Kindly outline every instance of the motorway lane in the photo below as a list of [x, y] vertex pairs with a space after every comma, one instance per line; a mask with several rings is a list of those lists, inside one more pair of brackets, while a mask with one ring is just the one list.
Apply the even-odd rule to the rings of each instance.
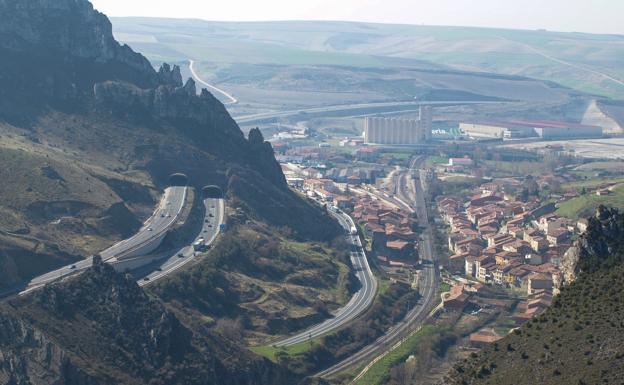
[[[119, 242], [101, 253], [103, 261], [109, 260], [113, 258], [137, 247], [156, 236], [160, 233], [167, 230], [178, 218], [184, 206], [187, 188], [174, 186], [166, 189], [159, 205], [155, 212], [146, 222], [136, 235], [126, 240]], [[85, 259], [32, 279], [28, 284], [22, 294], [33, 290], [46, 284], [87, 269], [92, 265], [92, 256]], [[147, 230], [152, 227], [152, 231]]]
[[[406, 174], [399, 174], [397, 178], [398, 188], [397, 194], [403, 201], [414, 202], [414, 208], [419, 219], [419, 225], [426, 229], [422, 236], [421, 247], [422, 258], [425, 262], [419, 278], [419, 289], [421, 293], [421, 297], [415, 307], [411, 309], [400, 323], [396, 324], [374, 342], [343, 361], [315, 375], [315, 377], [330, 378], [350, 368], [356, 367], [367, 361], [371, 361], [409, 334], [428, 318], [430, 310], [436, 305], [437, 300], [436, 295], [438, 283], [438, 275], [432, 243], [432, 230], [429, 223], [427, 209], [423, 190], [421, 184], [408, 179]], [[418, 158], [411, 164], [411, 168], [421, 167], [426, 158]], [[413, 189], [413, 200], [407, 192], [409, 188]], [[411, 186], [406, 182], [412, 182]]]
[[133, 250], [144, 244], [165, 232], [176, 222], [184, 207], [187, 191], [187, 187], [174, 186], [166, 189], [163, 198], [153, 215], [147, 220], [139, 231], [133, 236], [116, 244], [100, 253], [101, 257], [105, 261], [113, 258], [122, 259]]
[[[152, 272], [144, 277], [141, 277], [137, 282], [140, 286], [144, 286], [154, 282], [176, 271], [196, 258], [199, 253], [195, 252], [192, 246], [186, 246], [173, 252], [168, 258], [156, 266]], [[196, 242], [200, 238], [204, 239], [207, 245], [212, 245], [220, 232], [220, 225], [224, 223], [225, 211], [225, 203], [223, 199], [209, 199], [204, 199], [204, 209], [205, 215], [201, 233], [195, 240]]]
[[423, 295], [420, 302], [413, 308], [409, 311], [404, 320], [390, 328], [387, 332], [371, 344], [367, 346], [350, 357], [331, 367], [315, 375], [315, 377], [330, 378], [350, 368], [359, 366], [367, 360], [371, 360], [414, 330], [417, 326], [427, 318], [430, 310], [435, 304], [435, 279], [431, 280], [434, 275], [435, 266], [426, 266], [423, 281], [419, 282]]
[[377, 108], [412, 107], [418, 107], [422, 105], [429, 106], [442, 106], [462, 104], [483, 104], [504, 103], [506, 102], [478, 101], [462, 101], [428, 102], [406, 101], [404, 102], [389, 102], [367, 103], [340, 105], [335, 105], [318, 107], [306, 108], [296, 110], [280, 111], [276, 111], [239, 116], [232, 117], [239, 124], [248, 124], [263, 120], [297, 115], [303, 112], [310, 114], [332, 112], [336, 112]]
[[[371, 305], [377, 290], [377, 282], [368, 263], [367, 258], [364, 252], [359, 236], [349, 234], [348, 239], [355, 249], [351, 254], [351, 260], [357, 277], [360, 281], [361, 287], [346, 305], [334, 313], [333, 317], [303, 332], [274, 344], [274, 346], [281, 347], [294, 345], [328, 333], [346, 324], [354, 319], [367, 309]], [[351, 228], [356, 226], [347, 214], [330, 211], [331, 214], [335, 216], [348, 233]]]

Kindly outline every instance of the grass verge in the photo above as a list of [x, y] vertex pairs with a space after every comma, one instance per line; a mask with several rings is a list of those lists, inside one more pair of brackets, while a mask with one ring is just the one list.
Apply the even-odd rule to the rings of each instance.
[[319, 344], [318, 337], [309, 341], [302, 342], [291, 346], [285, 347], [278, 347], [271, 345], [258, 346], [249, 348], [251, 351], [257, 354], [267, 358], [272, 361], [278, 363], [278, 357], [282, 355], [289, 355], [291, 356], [304, 353], [308, 351], [315, 346]]
[[397, 348], [385, 356], [371, 367], [364, 376], [355, 382], [358, 385], [380, 385], [385, 383], [389, 378], [391, 368], [404, 361], [415, 351], [418, 345], [422, 343], [424, 339], [441, 331], [441, 327], [432, 325], [425, 325], [420, 329], [411, 335]]

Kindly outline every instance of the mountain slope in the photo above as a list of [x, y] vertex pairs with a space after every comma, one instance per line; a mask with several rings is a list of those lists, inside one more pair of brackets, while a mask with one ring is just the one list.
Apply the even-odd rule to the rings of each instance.
[[[235, 316], [261, 319], [256, 330], [290, 330], [327, 315], [310, 297], [324, 295], [333, 306], [341, 305], [349, 291], [350, 279], [345, 258], [328, 244], [341, 230], [329, 216], [290, 190], [270, 145], [256, 129], [246, 138], [221, 103], [205, 90], [198, 94], [193, 80], [183, 83], [179, 67], [164, 65], [156, 72], [145, 58], [113, 40], [109, 19], [94, 10], [88, 0], [0, 0], [0, 143], [0, 159], [3, 163], [0, 210], [0, 290], [43, 272], [94, 253], [135, 232], [152, 211], [172, 173], [186, 173], [193, 188], [216, 184], [225, 191], [228, 204], [228, 246], [237, 245], [236, 234], [253, 236], [252, 225], [262, 230], [263, 239], [252, 239], [235, 255], [203, 256], [185, 268], [184, 274], [164, 280], [160, 290], [143, 291], [130, 276], [121, 276], [99, 261], [85, 272], [0, 304], [0, 383], [27, 385], [182, 384], [269, 385], [297, 383], [298, 377], [247, 350], [242, 336], [234, 338], [218, 328]], [[299, 312], [291, 317], [269, 314], [274, 303], [287, 310], [295, 301]], [[215, 300], [209, 295], [222, 292], [222, 282], [232, 285], [232, 298]], [[248, 297], [265, 289], [269, 301], [258, 303]], [[172, 290], [192, 283], [184, 296]], [[225, 259], [229, 256], [239, 259], [234, 266]], [[245, 276], [253, 283], [247, 288], [241, 277]], [[268, 241], [279, 250], [262, 245]]]
[[624, 376], [624, 352], [622, 348], [624, 341], [624, 271], [624, 215], [601, 206], [595, 218], [591, 218], [588, 230], [578, 242], [578, 252], [567, 257], [579, 258], [575, 270], [578, 277], [569, 286], [564, 287], [547, 312], [492, 346], [456, 365], [448, 382], [454, 384], [573, 384], [619, 384]]
[[[0, 92], [0, 157], [6, 166], [0, 174], [7, 183], [1, 187], [0, 218], [0, 289], [101, 250], [134, 232], [151, 211], [170, 174], [181, 172], [187, 174], [193, 186], [220, 185], [231, 198], [247, 208], [250, 215], [276, 226], [292, 227], [296, 237], [326, 240], [334, 235], [338, 226], [326, 216], [294, 195], [286, 186], [285, 179], [269, 145], [258, 135], [246, 138], [221, 103], [206, 91], [197, 96], [193, 80], [183, 83], [179, 68], [163, 65], [159, 71], [154, 70], [146, 58], [114, 40], [110, 22], [86, 0], [0, 0]], [[275, 214], [281, 210], [290, 210], [306, 221], [287, 215]], [[267, 207], [257, 196], [272, 198], [274, 204]], [[259, 194], [249, 194], [244, 188], [253, 188]]]
[[11, 301], [0, 307], [0, 382], [7, 384], [151, 384], [228, 384], [263, 384], [288, 383], [294, 380], [285, 372], [267, 360], [256, 357], [234, 346], [208, 330], [194, 330], [183, 324], [158, 301], [147, 296], [130, 277], [119, 276], [110, 266], [97, 261], [92, 269], [79, 276]]

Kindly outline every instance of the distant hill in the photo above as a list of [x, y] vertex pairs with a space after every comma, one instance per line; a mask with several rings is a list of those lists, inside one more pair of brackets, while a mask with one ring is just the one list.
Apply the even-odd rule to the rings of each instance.
[[498, 384], [502, 385], [547, 384], [620, 384], [624, 375], [624, 321], [624, 249], [624, 215], [616, 211], [601, 207], [595, 217], [590, 219], [588, 230], [576, 244], [577, 249], [566, 256], [571, 261], [578, 260], [575, 266], [576, 279], [563, 289], [548, 311], [496, 343], [462, 362], [457, 363], [446, 384]]
[[582, 92], [624, 99], [624, 72], [623, 68], [624, 36], [558, 32], [458, 27], [376, 24], [368, 23], [317, 21], [255, 22], [216, 22], [196, 20], [136, 18], [112, 18], [116, 37], [147, 54], [151, 60], [183, 61], [189, 58], [208, 63], [205, 70], [208, 75], [228, 68], [228, 64], [300, 66], [352, 66], [362, 68], [448, 69], [522, 76], [554, 82]]

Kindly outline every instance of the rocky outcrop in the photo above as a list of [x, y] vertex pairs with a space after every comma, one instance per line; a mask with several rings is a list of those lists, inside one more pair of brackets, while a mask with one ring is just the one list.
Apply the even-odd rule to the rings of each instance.
[[594, 271], [607, 266], [613, 265], [619, 262], [624, 251], [624, 245], [621, 241], [624, 237], [624, 215], [618, 212], [618, 210], [600, 206], [593, 217], [589, 218], [588, 229], [563, 256], [561, 264], [561, 270], [563, 275], [562, 284], [568, 285], [575, 281], [577, 277], [580, 273]]
[[0, 383], [44, 385], [50, 384], [173, 384], [259, 384], [291, 383], [289, 374], [268, 361], [232, 346], [227, 347], [225, 342], [203, 330], [200, 334], [184, 325], [158, 301], [150, 298], [130, 277], [117, 274], [113, 268], [96, 258], [93, 268], [79, 276], [32, 293], [0, 308]]
[[574, 245], [569, 248], [562, 258], [560, 267], [562, 274], [562, 280], [561, 284], [568, 285], [572, 283], [576, 278], [576, 267], [580, 258], [580, 249], [578, 245]]
[[38, 50], [60, 53], [67, 57], [102, 63], [118, 62], [146, 75], [153, 85], [157, 84], [158, 78], [149, 61], [141, 55], [136, 53], [127, 45], [120, 45], [113, 37], [112, 26], [107, 17], [94, 9], [91, 3], [85, 0], [0, 0], [0, 47], [17, 52], [31, 52]]
[[143, 89], [131, 84], [122, 82], [110, 81], [95, 84], [93, 92], [96, 108], [100, 111], [112, 115], [141, 120], [166, 120], [173, 122], [183, 120], [205, 128], [212, 127], [214, 123], [226, 119], [227, 123], [218, 128], [229, 130], [229, 134], [233, 135], [242, 140], [242, 134], [221, 103], [210, 93], [205, 90], [198, 97], [195, 83], [191, 78], [182, 86], [164, 85], [150, 89]]
[[264, 176], [274, 184], [277, 186], [286, 187], [286, 181], [280, 166], [275, 158], [273, 149], [270, 143], [264, 140], [262, 133], [258, 128], [250, 130], [248, 136], [248, 140], [251, 150], [249, 154], [252, 159], [251, 165], [252, 163], [260, 172], [264, 171]]
[[168, 63], [164, 63], [161, 67], [158, 72], [159, 82], [163, 85], [170, 85], [176, 87], [180, 87], [183, 85], [183, 81], [180, 70], [180, 66], [174, 65], [172, 69]]
[[2, 349], [0, 357], [0, 384], [25, 384], [48, 385], [56, 384], [59, 380], [63, 380], [65, 384], [98, 385], [100, 382], [90, 378], [81, 370], [73, 365], [68, 357], [67, 352], [48, 338], [44, 332], [35, 328], [29, 323], [6, 314], [0, 314], [0, 346], [13, 346], [10, 350]]

